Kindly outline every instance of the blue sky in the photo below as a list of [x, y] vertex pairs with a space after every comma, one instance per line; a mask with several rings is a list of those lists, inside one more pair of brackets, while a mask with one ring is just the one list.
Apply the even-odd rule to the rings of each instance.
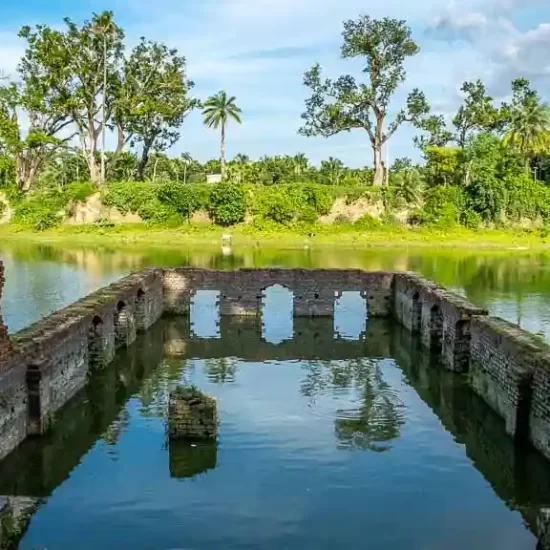
[[[126, 30], [129, 44], [136, 42], [140, 36], [161, 41], [179, 49], [187, 58], [189, 75], [196, 83], [195, 94], [204, 98], [222, 89], [236, 96], [244, 112], [244, 125], [230, 127], [228, 134], [228, 154], [245, 153], [254, 158], [264, 155], [305, 153], [316, 163], [329, 156], [337, 156], [353, 167], [370, 164], [372, 154], [365, 132], [357, 131], [328, 139], [300, 137], [297, 133], [307, 91], [302, 84], [303, 72], [319, 61], [328, 77], [357, 71], [357, 64], [338, 59], [342, 21], [364, 13], [376, 17], [390, 16], [408, 20], [422, 52], [408, 63], [408, 80], [393, 104], [398, 108], [411, 88], [420, 87], [438, 112], [451, 116], [460, 101], [459, 85], [466, 79], [482, 78], [496, 98], [506, 97], [512, 77], [523, 76], [530, 78], [545, 98], [550, 100], [550, 3], [546, 0], [424, 0], [416, 2], [397, 0], [199, 0], [114, 0], [100, 2], [95, 0], [26, 0], [22, 2], [0, 2], [0, 69], [11, 75], [25, 46], [15, 35], [22, 24], [45, 23], [59, 26], [64, 15], [80, 21], [90, 16], [93, 11], [113, 10], [120, 25]], [[219, 155], [218, 134], [202, 126], [200, 113], [193, 113], [182, 127], [182, 139], [172, 150], [173, 155], [185, 151], [202, 160]], [[412, 144], [413, 130], [404, 126], [390, 142], [389, 159], [401, 156], [419, 157]]]

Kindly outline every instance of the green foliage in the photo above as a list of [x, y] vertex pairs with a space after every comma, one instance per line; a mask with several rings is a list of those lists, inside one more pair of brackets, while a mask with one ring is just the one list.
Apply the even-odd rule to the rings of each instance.
[[209, 203], [209, 187], [201, 185], [180, 184], [171, 182], [160, 186], [158, 192], [158, 198], [163, 204], [171, 206], [177, 213], [189, 220], [194, 213], [200, 210], [206, 210]]
[[365, 231], [370, 231], [375, 230], [380, 228], [381, 224], [379, 220], [368, 214], [365, 214], [354, 223], [354, 228]]
[[244, 221], [247, 209], [247, 194], [245, 188], [240, 185], [226, 183], [222, 183], [214, 186], [211, 193], [209, 208], [209, 213], [213, 221], [217, 224], [223, 226], [230, 226]]
[[18, 223], [31, 227], [36, 231], [42, 231], [56, 226], [60, 224], [63, 217], [58, 200], [54, 197], [49, 198], [43, 197], [37, 197], [19, 204], [16, 209], [14, 219]]
[[405, 79], [406, 73], [404, 66], [406, 59], [417, 54], [419, 49], [411, 36], [411, 31], [405, 21], [387, 18], [377, 20], [365, 15], [358, 19], [344, 22], [342, 58], [361, 58], [364, 72], [369, 78], [369, 83], [358, 83], [352, 75], [343, 75], [336, 80], [322, 79], [321, 68], [318, 63], [304, 75], [304, 84], [311, 89], [312, 95], [306, 102], [306, 111], [301, 115], [306, 124], [299, 130], [303, 135], [328, 137], [344, 131], [355, 129], [365, 130], [370, 139], [375, 161], [374, 185], [381, 185], [383, 180], [382, 149], [384, 144], [405, 120], [417, 122], [430, 111], [424, 95], [420, 90], [414, 90], [408, 97], [406, 107], [398, 112], [385, 131], [384, 121], [390, 101]]
[[507, 195], [506, 215], [511, 221], [519, 222], [526, 219], [533, 220], [541, 219], [546, 222], [550, 219], [550, 188], [534, 180], [526, 174], [520, 174], [516, 176], [511, 176], [506, 179], [505, 184]]
[[62, 192], [65, 197], [68, 201], [78, 202], [82, 202], [89, 198], [92, 195], [97, 192], [97, 188], [90, 182], [76, 182], [64, 186]]
[[424, 148], [424, 155], [426, 159], [425, 176], [428, 186], [433, 187], [440, 185], [455, 185], [459, 184], [460, 178], [460, 170], [462, 153], [459, 149], [448, 147], [429, 146]]
[[419, 213], [419, 221], [424, 224], [448, 228], [453, 227], [459, 223], [465, 206], [465, 197], [462, 189], [458, 187], [445, 187], [439, 186], [427, 191], [424, 200], [424, 205], [422, 209]]

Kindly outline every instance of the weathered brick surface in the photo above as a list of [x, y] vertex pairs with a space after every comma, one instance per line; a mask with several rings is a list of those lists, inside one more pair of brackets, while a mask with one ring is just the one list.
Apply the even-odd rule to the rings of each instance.
[[0, 262], [0, 369], [3, 362], [7, 362], [8, 358], [12, 353], [12, 347], [11, 342], [8, 336], [8, 328], [3, 324], [1, 305], [3, 289], [5, 280], [4, 275], [4, 267], [2, 262]]
[[515, 437], [528, 437], [527, 426], [530, 402], [529, 396], [533, 375], [537, 365], [541, 344], [535, 337], [516, 326], [501, 319], [486, 317], [473, 317], [471, 327], [471, 356], [470, 379], [471, 387], [505, 420], [507, 433]]
[[332, 269], [322, 270], [292, 269], [244, 269], [232, 271], [222, 271], [187, 268], [163, 269], [164, 293], [164, 311], [173, 314], [188, 314], [193, 293], [202, 290], [220, 290], [220, 314], [225, 315], [260, 315], [263, 292], [271, 286], [280, 285], [289, 289], [293, 294], [294, 316], [333, 316], [336, 293], [347, 291], [360, 291], [366, 299], [369, 317], [389, 316], [393, 309], [393, 282], [395, 274], [391, 272], [367, 272], [359, 270]]
[[419, 332], [423, 345], [427, 348], [441, 353], [445, 365], [451, 370], [462, 372], [467, 371], [469, 363], [470, 331], [470, 323], [473, 316], [480, 316], [488, 314], [487, 310], [475, 306], [462, 297], [414, 273], [397, 273], [395, 277], [394, 312], [395, 316], [405, 327], [414, 332]]
[[217, 404], [215, 399], [193, 388], [177, 388], [170, 393], [168, 417], [168, 432], [170, 439], [207, 440], [214, 440], [217, 436], [218, 427]]

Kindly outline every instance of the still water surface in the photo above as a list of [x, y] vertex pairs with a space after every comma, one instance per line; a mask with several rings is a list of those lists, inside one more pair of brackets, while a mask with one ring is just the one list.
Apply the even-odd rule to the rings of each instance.
[[500, 316], [550, 340], [550, 254], [546, 252], [501, 251], [497, 252], [414, 249], [358, 249], [330, 247], [315, 249], [286, 250], [251, 246], [245, 249], [223, 250], [219, 247], [197, 246], [179, 249], [163, 248], [79, 248], [77, 241], [74, 248], [0, 243], [0, 258], [7, 267], [7, 278], [3, 306], [4, 316], [11, 332], [15, 332], [45, 315], [126, 274], [147, 266], [192, 266], [216, 268], [259, 267], [269, 266], [317, 268], [359, 268], [373, 270], [413, 270], [461, 293], [478, 305], [487, 307], [493, 315]]
[[[504, 432], [503, 423], [467, 388], [464, 378], [442, 370], [433, 357], [426, 356], [407, 332], [386, 321], [370, 320], [364, 327], [362, 305], [357, 298], [339, 304], [336, 319], [291, 319], [289, 296], [277, 288], [265, 300], [263, 319], [223, 319], [219, 325], [210, 295], [198, 295], [190, 320], [163, 320], [127, 350], [58, 416], [55, 429], [48, 437], [27, 442], [0, 465], [0, 494], [33, 495], [44, 499], [19, 547], [58, 549], [306, 549], [361, 548], [386, 549], [535, 549], [536, 540], [532, 532], [540, 507], [550, 503], [550, 467], [532, 449], [516, 450]], [[147, 265], [361, 267], [368, 269], [415, 269], [459, 291], [498, 314], [546, 336], [550, 333], [548, 257], [542, 254], [463, 254], [375, 250], [265, 251], [257, 249], [223, 254], [218, 250], [175, 251], [167, 250], [66, 250], [18, 246], [0, 251], [7, 268], [7, 292], [2, 309], [13, 331], [126, 273]], [[216, 445], [169, 444], [165, 439], [165, 414], [168, 392], [179, 382], [192, 383], [219, 399], [220, 435]]]

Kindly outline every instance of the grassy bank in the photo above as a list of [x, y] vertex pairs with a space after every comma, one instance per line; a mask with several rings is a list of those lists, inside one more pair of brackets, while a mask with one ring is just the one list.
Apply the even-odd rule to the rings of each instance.
[[238, 226], [227, 229], [211, 226], [185, 226], [178, 228], [161, 228], [127, 224], [110, 227], [84, 226], [64, 226], [40, 232], [34, 232], [22, 226], [12, 225], [0, 226], [0, 242], [25, 241], [31, 243], [50, 243], [87, 245], [126, 245], [167, 246], [171, 247], [188, 244], [221, 244], [226, 236], [231, 235], [231, 243], [237, 246], [253, 246], [258, 245], [282, 248], [301, 248], [305, 246], [331, 246], [364, 248], [371, 247], [424, 247], [478, 249], [550, 249], [550, 236], [545, 231], [501, 230], [492, 229], [474, 230], [459, 228], [444, 230], [432, 228], [410, 228], [391, 226], [383, 227], [369, 231], [361, 231], [351, 228], [332, 226], [303, 227], [297, 230], [290, 230], [284, 227], [261, 230], [248, 226]]

